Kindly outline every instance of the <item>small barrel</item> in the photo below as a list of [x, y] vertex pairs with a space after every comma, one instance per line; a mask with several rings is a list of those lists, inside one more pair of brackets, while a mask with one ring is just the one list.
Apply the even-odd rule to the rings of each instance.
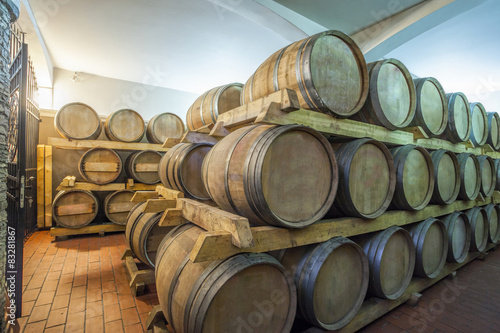
[[205, 157], [212, 147], [212, 144], [204, 143], [182, 143], [173, 147], [161, 158], [159, 166], [159, 176], [162, 183], [165, 187], [183, 192], [190, 197], [201, 200], [209, 200], [210, 198], [206, 190], [202, 181], [202, 164]]
[[488, 126], [488, 134], [487, 141], [486, 141], [494, 150], [498, 151], [500, 148], [500, 115], [496, 112], [487, 112]]
[[425, 133], [430, 137], [436, 137], [441, 135], [446, 129], [448, 122], [448, 102], [443, 88], [437, 79], [430, 77], [416, 79], [414, 82], [416, 89], [416, 110], [414, 119], [410, 124], [410, 126], [420, 126]]
[[57, 224], [63, 227], [73, 229], [83, 227], [91, 223], [97, 215], [99, 207], [99, 202], [95, 195], [92, 192], [84, 190], [65, 190], [57, 193], [53, 200], [52, 207], [52, 215]]
[[425, 278], [433, 278], [439, 275], [444, 267], [447, 258], [448, 248], [448, 236], [446, 228], [442, 222], [434, 218], [429, 218], [421, 222], [411, 225], [408, 229], [413, 240], [416, 250], [416, 258], [414, 275]]
[[364, 57], [360, 49], [350, 37], [340, 31], [330, 30], [306, 38], [277, 51], [261, 64], [253, 75], [248, 79], [243, 88], [242, 95], [242, 104], [247, 104], [281, 89], [289, 88], [296, 91], [298, 96], [301, 108], [313, 110], [343, 118], [352, 116], [358, 112], [364, 104], [368, 93], [369, 78]]
[[386, 299], [397, 299], [405, 292], [411, 280], [414, 271], [415, 263], [415, 247], [409, 233], [405, 229], [395, 226], [393, 226], [369, 236], [364, 236], [356, 237], [355, 241], [359, 243], [362, 247], [367, 256], [370, 269], [369, 294], [378, 297]]
[[500, 240], [500, 206], [492, 204], [489, 204], [484, 207], [488, 218], [489, 224], [488, 242], [490, 243], [497, 244]]
[[95, 110], [86, 104], [80, 103], [70, 103], [63, 106], [56, 114], [54, 118], [54, 126], [57, 132], [64, 138], [75, 140], [93, 140], [98, 138], [102, 129], [102, 124], [99, 116]]
[[121, 109], [108, 116], [105, 123], [105, 133], [109, 140], [114, 141], [128, 142], [129, 143], [141, 141], [144, 135], [145, 129], [144, 121], [141, 115], [136, 111], [129, 109]]
[[297, 304], [296, 290], [292, 279], [279, 262], [269, 254], [237, 254], [224, 260], [197, 262], [189, 261], [189, 256], [198, 238], [204, 230], [191, 224], [184, 224], [174, 229], [163, 240], [158, 250], [155, 273], [157, 293], [160, 305], [168, 322], [176, 333], [229, 332], [290, 332], [295, 316]]
[[127, 157], [125, 164], [125, 170], [128, 176], [132, 178], [137, 182], [147, 184], [155, 184], [160, 182], [159, 171], [159, 164], [162, 156], [159, 152], [152, 150], [136, 151]]
[[493, 193], [495, 189], [497, 180], [496, 178], [497, 176], [495, 164], [493, 159], [486, 155], [479, 155], [477, 157], [479, 165], [481, 172], [481, 180], [480, 193], [485, 197], [490, 197]]
[[471, 251], [479, 252], [483, 252], [486, 247], [488, 242], [489, 226], [489, 221], [488, 216], [484, 208], [480, 207], [474, 207], [465, 213], [469, 219], [470, 224], [471, 228]]
[[460, 211], [456, 211], [442, 218], [442, 221], [446, 228], [448, 236], [448, 248], [447, 261], [454, 263], [462, 263], [467, 256], [470, 248], [471, 240], [471, 229], [469, 220], [466, 214]]
[[310, 323], [326, 330], [337, 330], [348, 324], [356, 314], [361, 306], [366, 294], [369, 278], [369, 270], [367, 258], [362, 249], [355, 243], [343, 237], [335, 237], [325, 242], [315, 245], [291, 248], [283, 251], [280, 261], [293, 277], [297, 289], [298, 315]]
[[130, 201], [134, 195], [135, 192], [131, 190], [120, 190], [115, 192], [109, 193], [106, 197], [104, 201], [104, 209], [106, 215], [110, 221], [116, 224], [123, 225], [127, 225], [127, 218], [129, 213], [136, 203]]
[[475, 200], [479, 194], [480, 189], [481, 185], [481, 172], [478, 160], [476, 156], [472, 154], [468, 153], [462, 153], [457, 155], [457, 159], [459, 163], [460, 169], [460, 185], [459, 198], [463, 200]]
[[414, 84], [411, 75], [405, 65], [399, 61], [391, 58], [375, 62], [368, 64], [369, 82], [369, 91], [367, 99], [362, 109], [352, 118], [364, 122], [383, 126], [391, 130], [395, 130], [407, 127], [414, 118], [416, 105], [416, 93]]
[[146, 135], [147, 139], [150, 143], [161, 144], [165, 142], [167, 138], [172, 138], [176, 139], [181, 138], [184, 132], [184, 124], [181, 118], [174, 114], [166, 112], [154, 116], [148, 123], [146, 129]]
[[486, 112], [482, 103], [477, 102], [475, 103], [471, 103], [470, 106], [472, 121], [472, 123], [470, 139], [476, 147], [481, 146], [485, 144], [488, 136], [488, 120]]
[[430, 202], [434, 190], [435, 176], [433, 163], [430, 155], [425, 148], [413, 145], [406, 145], [391, 149], [392, 154], [396, 170], [396, 186], [393, 199], [391, 204], [395, 209], [412, 210], [414, 211], [423, 209]]
[[187, 126], [189, 130], [193, 131], [207, 125], [215, 124], [218, 118], [219, 114], [229, 111], [240, 106], [240, 97], [243, 85], [240, 83], [232, 83], [222, 86], [216, 87], [207, 91], [195, 100], [195, 101], [187, 111], [186, 120]]
[[140, 205], [136, 205], [129, 215], [126, 225], [125, 236], [128, 246], [139, 260], [150, 267], [154, 269], [155, 267], [157, 251], [160, 244], [163, 239], [174, 227], [160, 227], [158, 224], [163, 213], [142, 213], [146, 203], [141, 203]]
[[429, 202], [442, 205], [452, 203], [457, 199], [460, 188], [460, 167], [456, 156], [453, 152], [441, 149], [440, 150], [436, 150], [430, 153], [434, 168], [435, 183], [431, 201]]
[[116, 152], [111, 149], [105, 148], [93, 148], [84, 153], [79, 162], [78, 168], [81, 175], [86, 181], [96, 184], [101, 185], [110, 183], [117, 179], [122, 170], [122, 162], [120, 157]]
[[466, 96], [460, 92], [448, 94], [446, 96], [448, 100], [448, 124], [442, 136], [443, 139], [450, 141], [454, 143], [466, 142], [470, 137], [472, 125], [472, 119], [469, 102]]
[[278, 126], [266, 125], [256, 125], [238, 129], [225, 137], [214, 146], [203, 162], [202, 175], [204, 184], [210, 196], [222, 209], [248, 218], [252, 224], [271, 225], [295, 228], [305, 227], [321, 219], [332, 205], [336, 193], [338, 182], [337, 164], [330, 144], [323, 135], [308, 127], [295, 125]]

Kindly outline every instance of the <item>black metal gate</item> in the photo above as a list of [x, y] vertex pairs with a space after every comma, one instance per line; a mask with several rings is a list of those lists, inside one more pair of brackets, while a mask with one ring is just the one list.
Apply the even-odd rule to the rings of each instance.
[[7, 185], [8, 215], [7, 260], [6, 274], [9, 298], [15, 300], [16, 310], [16, 317], [21, 317], [22, 276], [23, 256], [23, 243], [26, 236], [36, 229], [36, 200], [37, 150], [40, 118], [37, 100], [38, 89], [33, 67], [28, 57], [28, 45], [24, 43], [24, 34], [12, 26], [11, 30], [10, 51], [11, 59], [10, 68], [10, 107], [8, 141], [8, 166]]

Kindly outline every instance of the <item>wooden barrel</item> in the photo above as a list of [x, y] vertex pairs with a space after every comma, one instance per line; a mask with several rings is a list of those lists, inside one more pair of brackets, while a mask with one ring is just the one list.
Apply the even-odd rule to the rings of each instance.
[[481, 146], [485, 144], [488, 136], [488, 120], [486, 112], [484, 107], [481, 103], [478, 102], [474, 103], [470, 103], [470, 107], [472, 120], [472, 123], [470, 139], [476, 147]]
[[101, 185], [110, 183], [118, 178], [122, 170], [122, 162], [120, 157], [116, 152], [111, 149], [105, 148], [93, 148], [84, 153], [79, 162], [78, 168], [81, 175], [85, 180], [92, 183]]
[[488, 126], [488, 134], [487, 141], [486, 141], [494, 150], [498, 151], [500, 148], [500, 115], [496, 112], [487, 112]]
[[472, 125], [472, 119], [469, 102], [466, 96], [460, 92], [448, 94], [446, 96], [448, 100], [448, 123], [442, 138], [455, 143], [466, 142], [470, 137]]
[[159, 164], [162, 157], [161, 153], [153, 150], [136, 151], [127, 157], [125, 164], [125, 170], [128, 176], [132, 178], [137, 182], [147, 184], [155, 184], [160, 182], [159, 172]]
[[212, 147], [212, 144], [206, 143], [181, 143], [171, 148], [161, 159], [159, 166], [159, 176], [162, 183], [165, 187], [184, 192], [189, 197], [201, 200], [209, 200], [210, 198], [206, 190], [202, 181], [202, 164], [204, 159]]
[[480, 189], [481, 185], [481, 172], [478, 160], [476, 156], [472, 154], [468, 153], [462, 153], [457, 155], [457, 159], [459, 163], [460, 167], [460, 185], [459, 198], [463, 200], [475, 200], [479, 194]]
[[429, 218], [421, 222], [411, 225], [408, 230], [413, 240], [416, 250], [416, 258], [414, 275], [425, 278], [433, 278], [439, 275], [444, 267], [447, 258], [448, 248], [448, 236], [446, 228], [442, 222], [434, 218]]
[[152, 268], [155, 268], [156, 258], [159, 245], [163, 239], [174, 227], [160, 227], [158, 224], [163, 213], [142, 213], [146, 203], [142, 203], [136, 206], [133, 211], [129, 214], [125, 232], [126, 241], [129, 247], [137, 258], [142, 262]]
[[105, 123], [105, 133], [109, 140], [114, 141], [129, 142], [138, 142], [142, 140], [145, 130], [145, 125], [142, 116], [136, 111], [129, 109], [121, 109], [108, 116]]
[[335, 201], [327, 215], [329, 217], [337, 217], [342, 215], [373, 219], [383, 214], [388, 207], [392, 199], [394, 192], [396, 180], [395, 170], [392, 156], [385, 145], [375, 140], [366, 139], [359, 139], [343, 144], [332, 144], [339, 168], [339, 184], [337, 194]]
[[435, 181], [434, 166], [430, 155], [425, 148], [413, 145], [406, 145], [391, 149], [392, 154], [396, 170], [396, 185], [394, 195], [392, 202], [392, 206], [397, 209], [410, 210], [422, 210], [429, 202], [433, 194]]
[[481, 207], [474, 207], [466, 212], [467, 217], [468, 216], [471, 228], [471, 245], [470, 247], [471, 251], [479, 252], [483, 252], [486, 247], [488, 242], [489, 226], [489, 221], [488, 216], [485, 210]]
[[148, 123], [146, 129], [146, 135], [147, 139], [150, 143], [163, 144], [167, 138], [181, 138], [184, 132], [184, 124], [181, 118], [176, 115], [172, 113], [165, 112], [154, 116]]
[[60, 226], [67, 228], [78, 228], [83, 227], [91, 223], [97, 215], [99, 207], [99, 202], [95, 195], [92, 192], [84, 190], [67, 190], [63, 191], [59, 191], [53, 200], [52, 207], [52, 214], [53, 218], [57, 223]]
[[242, 93], [242, 104], [247, 104], [281, 89], [288, 88], [296, 91], [302, 108], [313, 110], [339, 117], [350, 117], [359, 111], [365, 102], [368, 92], [369, 80], [364, 57], [360, 49], [350, 37], [339, 31], [329, 30], [296, 42], [276, 52], [263, 62], [245, 84]]
[[98, 138], [102, 129], [102, 124], [99, 116], [96, 111], [86, 104], [80, 103], [70, 103], [63, 106], [56, 114], [54, 118], [54, 126], [56, 130], [62, 137], [74, 140], [93, 140]]
[[343, 237], [335, 237], [325, 242], [315, 245], [291, 248], [283, 251], [279, 259], [282, 264], [293, 277], [297, 289], [298, 315], [310, 323], [326, 330], [337, 330], [348, 324], [356, 314], [361, 306], [365, 297], [368, 285], [369, 275], [368, 261], [362, 249], [355, 243]]
[[490, 197], [493, 193], [495, 189], [497, 180], [496, 178], [497, 176], [496, 169], [494, 161], [490, 156], [484, 155], [477, 156], [479, 165], [481, 172], [481, 180], [480, 193], [485, 197]]
[[493, 204], [489, 204], [484, 207], [488, 218], [489, 224], [488, 242], [490, 243], [497, 244], [500, 240], [500, 206]]
[[195, 101], [187, 111], [186, 120], [188, 129], [192, 131], [211, 124], [215, 124], [219, 115], [223, 113], [231, 110], [240, 106], [240, 97], [243, 85], [240, 83], [233, 83], [222, 86], [216, 87], [207, 91], [195, 100]]
[[442, 220], [446, 228], [448, 236], [448, 248], [447, 261], [454, 263], [462, 263], [467, 256], [470, 248], [471, 240], [471, 229], [468, 217], [466, 214], [460, 211], [456, 211], [446, 216]]
[[411, 280], [415, 265], [415, 247], [409, 233], [406, 230], [396, 226], [392, 226], [380, 232], [367, 236], [362, 236], [354, 239], [362, 246], [367, 256], [370, 269], [369, 294], [378, 297], [386, 299], [397, 299], [405, 292]]
[[405, 65], [396, 59], [387, 59], [368, 64], [369, 82], [369, 90], [368, 97], [362, 109], [352, 118], [364, 122], [383, 126], [392, 130], [400, 129], [408, 126], [415, 116], [416, 98], [416, 93], [414, 84], [411, 75]]
[[307, 226], [321, 219], [327, 212], [334, 200], [338, 182], [337, 164], [331, 146], [323, 135], [308, 127], [293, 125], [282, 126], [256, 125], [236, 130], [217, 143], [206, 157], [202, 169], [203, 182], [210, 196], [222, 209], [248, 218], [251, 223], [263, 225], [271, 225], [298, 228]]
[[410, 124], [410, 126], [420, 126], [429, 137], [436, 137], [441, 135], [445, 130], [448, 124], [448, 102], [443, 88], [437, 79], [430, 77], [416, 79], [414, 82], [416, 90], [416, 110], [414, 119]]
[[496, 159], [494, 160], [495, 166], [496, 178], [497, 180], [495, 188], [496, 190], [500, 190], [500, 159]]
[[199, 262], [195, 263], [188, 258], [198, 237], [204, 230], [191, 224], [186, 224], [178, 227], [165, 237], [158, 250], [155, 274], [158, 299], [166, 319], [176, 333], [227, 332], [290, 332], [296, 312], [297, 298], [295, 287], [292, 279], [279, 262], [268, 254], [239, 254], [223, 260]]
[[453, 202], [457, 199], [460, 188], [460, 167], [456, 156], [453, 152], [441, 149], [440, 150], [436, 150], [430, 153], [434, 168], [435, 182], [433, 193], [430, 202], [441, 205], [454, 203]]
[[136, 204], [136, 203], [130, 201], [132, 198], [135, 192], [131, 190], [120, 190], [115, 192], [109, 193], [106, 197], [104, 201], [104, 207], [105, 213], [108, 219], [112, 222], [121, 225], [126, 225], [128, 215], [131, 210]]

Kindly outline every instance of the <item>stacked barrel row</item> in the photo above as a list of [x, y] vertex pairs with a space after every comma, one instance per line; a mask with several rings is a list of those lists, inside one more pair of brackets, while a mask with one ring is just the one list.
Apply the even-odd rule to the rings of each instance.
[[[499, 239], [500, 206], [489, 205], [409, 224], [398, 220], [385, 230], [352, 238], [334, 237], [323, 243], [288, 249], [269, 254], [239, 254], [223, 260], [195, 263], [189, 260], [190, 253], [203, 230], [189, 223], [170, 230], [154, 253], [157, 291], [164, 315], [175, 332], [289, 331], [296, 316], [318, 327], [330, 330], [339, 329], [350, 322], [367, 296], [396, 299], [405, 292], [413, 275], [432, 279], [440, 274], [446, 261], [463, 262], [470, 251], [483, 251], [488, 242], [497, 243]], [[497, 182], [495, 163], [490, 157], [442, 150], [430, 151], [415, 145], [389, 147], [373, 139], [327, 138], [310, 128], [297, 125], [278, 126], [252, 125], [235, 130], [216, 144], [183, 144], [174, 147], [161, 158], [160, 177], [166, 187], [177, 189], [198, 200], [213, 200], [221, 209], [246, 217], [254, 225], [269, 225], [288, 228], [304, 228], [324, 218], [343, 216], [368, 220], [378, 218], [388, 209], [419, 211], [431, 203], [446, 205], [458, 200], [475, 200], [480, 194], [491, 197]], [[362, 53], [349, 37], [337, 31], [328, 31], [292, 44], [274, 54], [263, 63], [244, 85], [236, 84], [215, 88], [200, 96], [189, 109], [187, 123], [191, 130], [215, 123], [219, 114], [284, 88], [295, 89], [303, 108], [345, 118], [349, 117], [395, 130], [410, 126], [420, 126], [427, 136], [445, 138], [453, 142], [464, 142], [471, 138], [480, 146], [489, 132], [498, 150], [498, 119], [492, 115], [489, 130], [481, 104], [470, 105], [462, 93], [446, 96], [437, 79], [425, 78], [414, 82], [402, 62], [392, 59], [366, 65]]]

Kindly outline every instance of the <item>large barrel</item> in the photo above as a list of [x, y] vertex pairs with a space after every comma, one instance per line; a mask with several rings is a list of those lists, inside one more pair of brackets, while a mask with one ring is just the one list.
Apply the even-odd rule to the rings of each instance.
[[488, 120], [486, 112], [483, 104], [478, 102], [474, 103], [471, 103], [470, 106], [472, 121], [472, 128], [471, 132], [470, 139], [475, 146], [481, 146], [485, 144], [488, 136]]
[[350, 37], [339, 31], [329, 30], [296, 42], [276, 52], [263, 62], [245, 84], [242, 93], [242, 100], [244, 104], [254, 101], [281, 89], [288, 88], [296, 91], [302, 108], [313, 110], [339, 117], [350, 117], [359, 111], [365, 102], [368, 92], [369, 81], [365, 59], [360, 49]]
[[136, 204], [136, 203], [130, 201], [134, 195], [135, 192], [131, 190], [120, 190], [115, 192], [109, 193], [106, 197], [104, 201], [104, 207], [105, 213], [109, 220], [114, 223], [121, 225], [127, 225], [127, 217], [130, 211]]
[[454, 263], [462, 263], [467, 256], [470, 248], [471, 240], [471, 229], [469, 220], [466, 214], [460, 211], [456, 211], [446, 216], [442, 220], [446, 228], [448, 236], [448, 248], [447, 261]]
[[122, 170], [122, 162], [120, 157], [116, 152], [111, 149], [105, 148], [93, 148], [84, 153], [79, 161], [78, 168], [81, 175], [86, 181], [96, 184], [101, 185], [110, 183], [117, 179]]
[[392, 130], [400, 129], [408, 126], [415, 116], [416, 98], [416, 93], [414, 84], [410, 73], [403, 63], [395, 59], [387, 59], [368, 64], [369, 82], [369, 90], [368, 97], [362, 109], [352, 118], [365, 122], [382, 126]]
[[83, 227], [91, 223], [97, 215], [99, 207], [99, 202], [95, 195], [92, 192], [84, 190], [65, 190], [57, 193], [53, 200], [52, 207], [52, 214], [53, 218], [57, 223], [59, 225], [66, 228], [78, 228]]
[[367, 236], [355, 237], [355, 241], [361, 245], [368, 258], [370, 270], [369, 294], [378, 297], [386, 299], [397, 299], [405, 292], [411, 280], [414, 271], [415, 261], [415, 247], [409, 233], [406, 230], [396, 226], [392, 226], [380, 232]]
[[458, 196], [460, 188], [460, 167], [456, 156], [453, 152], [441, 149], [440, 150], [436, 150], [430, 153], [434, 168], [435, 183], [431, 201], [429, 202], [442, 205], [446, 204], [450, 204], [454, 202]]
[[497, 180], [496, 178], [497, 176], [495, 164], [493, 159], [486, 155], [479, 155], [477, 157], [481, 172], [481, 180], [480, 193], [485, 197], [490, 197], [493, 193], [495, 189]]
[[417, 276], [427, 278], [433, 278], [439, 275], [444, 267], [447, 258], [448, 248], [448, 236], [446, 228], [442, 222], [434, 218], [429, 218], [421, 222], [412, 225], [408, 228], [414, 243], [416, 250], [416, 258], [414, 275]]
[[57, 132], [64, 138], [75, 140], [91, 140], [99, 138], [102, 128], [102, 124], [99, 116], [96, 111], [86, 104], [80, 103], [70, 103], [63, 106], [56, 114], [54, 118], [54, 126]]
[[396, 185], [394, 195], [392, 202], [392, 206], [397, 209], [410, 210], [422, 210], [429, 202], [433, 194], [435, 181], [434, 166], [430, 155], [425, 148], [413, 145], [406, 145], [391, 149], [392, 154], [396, 170]]
[[480, 207], [474, 207], [466, 212], [471, 226], [471, 250], [476, 252], [480, 252], [484, 251], [486, 247], [488, 242], [489, 226], [489, 221], [488, 216], [484, 208]]
[[459, 163], [460, 167], [460, 185], [459, 198], [463, 200], [475, 200], [479, 194], [480, 189], [481, 185], [481, 172], [478, 160], [476, 156], [472, 154], [468, 153], [462, 153], [457, 155], [457, 159]]
[[293, 277], [297, 289], [298, 315], [312, 324], [326, 330], [337, 330], [348, 324], [358, 311], [362, 304], [368, 287], [369, 273], [368, 261], [362, 249], [355, 243], [343, 237], [335, 237], [325, 242], [315, 245], [291, 248], [283, 251], [280, 261]]
[[460, 92], [447, 94], [449, 114], [448, 115], [448, 123], [442, 138], [450, 141], [454, 143], [466, 142], [470, 137], [472, 125], [472, 119], [469, 102], [466, 96]]
[[236, 130], [217, 143], [203, 161], [203, 181], [210, 196], [221, 209], [246, 217], [254, 224], [282, 226], [294, 228], [304, 227], [317, 221], [323, 217], [333, 203], [338, 185], [338, 175], [337, 164], [331, 146], [324, 136], [310, 128], [296, 125], [279, 126], [265, 125], [256, 125]]
[[109, 140], [113, 141], [132, 142], [138, 142], [142, 140], [145, 130], [145, 125], [142, 116], [136, 111], [129, 109], [121, 109], [108, 116], [105, 123], [105, 133]]
[[489, 204], [484, 207], [485, 212], [486, 212], [489, 224], [488, 242], [490, 243], [497, 244], [500, 240], [500, 206], [493, 204]]
[[155, 184], [160, 182], [159, 171], [159, 164], [162, 156], [159, 152], [152, 150], [144, 150], [135, 152], [129, 155], [125, 163], [125, 170], [128, 176], [132, 178], [137, 182], [147, 184]]
[[158, 251], [155, 271], [157, 292], [160, 305], [168, 322], [176, 333], [227, 332], [290, 332], [294, 320], [297, 303], [296, 290], [292, 279], [279, 262], [268, 254], [239, 254], [223, 260], [193, 263], [189, 258], [190, 253], [203, 230], [191, 224], [186, 224], [178, 227], [165, 237]]
[[193, 131], [204, 126], [216, 123], [219, 114], [229, 111], [240, 106], [240, 97], [243, 85], [240, 83], [232, 83], [222, 86], [216, 87], [207, 91], [195, 100], [195, 101], [187, 111], [186, 120], [188, 129]]
[[380, 142], [370, 139], [359, 139], [343, 144], [332, 144], [339, 168], [339, 183], [337, 195], [327, 217], [335, 217], [344, 215], [365, 218], [375, 218], [383, 214], [388, 207], [393, 197], [396, 181], [395, 170], [392, 155], [386, 146]]
[[184, 132], [184, 124], [181, 118], [174, 114], [166, 112], [154, 116], [148, 123], [146, 129], [146, 135], [147, 139], [150, 143], [163, 144], [167, 138], [174, 138], [176, 139], [181, 138]]
[[135, 206], [133, 210], [129, 214], [126, 226], [125, 236], [128, 246], [139, 260], [150, 267], [155, 269], [156, 257], [159, 245], [163, 239], [174, 227], [160, 227], [158, 224], [163, 213], [142, 213], [146, 203], [142, 203]]
[[496, 112], [487, 112], [488, 126], [488, 134], [487, 141], [486, 141], [494, 150], [498, 151], [500, 148], [500, 115]]
[[202, 164], [205, 157], [212, 147], [212, 144], [204, 143], [182, 143], [173, 147], [161, 158], [159, 168], [159, 175], [161, 181], [165, 187], [183, 192], [190, 197], [201, 200], [209, 200], [210, 198], [206, 190], [202, 181]]

